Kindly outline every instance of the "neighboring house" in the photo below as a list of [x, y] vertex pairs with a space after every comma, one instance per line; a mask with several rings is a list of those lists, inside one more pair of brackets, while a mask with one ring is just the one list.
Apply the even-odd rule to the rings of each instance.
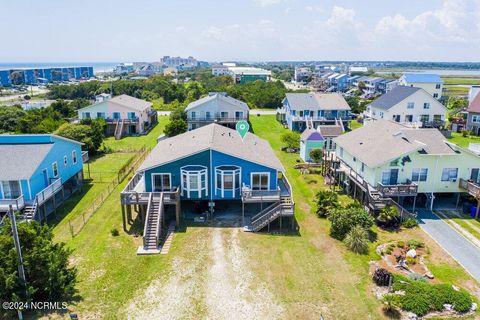
[[421, 88], [401, 86], [394, 87], [394, 89], [378, 98], [368, 105], [364, 114], [368, 118], [376, 120], [381, 119], [392, 120], [401, 123], [405, 123], [416, 126], [431, 127], [438, 127], [444, 125], [446, 118], [447, 108], [442, 104]]
[[404, 73], [399, 79], [399, 85], [414, 87], [422, 88], [436, 99], [440, 99], [442, 97], [443, 83], [439, 75], [435, 74], [417, 73]]
[[470, 102], [467, 111], [467, 121], [466, 126], [467, 130], [478, 136], [480, 135], [480, 93], [477, 92], [477, 93]]
[[[269, 143], [249, 132], [243, 140], [235, 130], [216, 124], [209, 125], [160, 141], [141, 165], [132, 179], [122, 193], [122, 212], [129, 214], [132, 205], [139, 205], [141, 211], [146, 212], [146, 234], [152, 235], [165, 225], [164, 220], [175, 220], [178, 226], [183, 218], [190, 219], [221, 219], [224, 215], [242, 221], [249, 231], [259, 231], [274, 221], [286, 217], [293, 221], [293, 204], [290, 186], [285, 177], [283, 167]], [[144, 250], [155, 249], [158, 245], [158, 237], [149, 242], [147, 237], [144, 243]], [[171, 216], [165, 216], [149, 219], [149, 210], [161, 214], [169, 212], [176, 213]], [[123, 216], [124, 228], [127, 217]]]
[[22, 212], [23, 218], [41, 220], [59, 204], [68, 195], [79, 185], [83, 176], [83, 162], [89, 158], [87, 153], [82, 154], [81, 143], [76, 141], [51, 134], [39, 135], [0, 135], [0, 212], [7, 212], [11, 204], [14, 210]]
[[258, 80], [265, 81], [271, 81], [271, 71], [259, 68], [253, 67], [234, 67], [229, 67], [229, 71], [235, 83], [242, 84]]
[[441, 194], [446, 195], [450, 193], [459, 195], [464, 192], [469, 180], [474, 184], [475, 192], [480, 195], [480, 157], [472, 152], [445, 141], [444, 136], [436, 129], [414, 129], [388, 120], [378, 120], [334, 139], [336, 146], [336, 156], [341, 165], [334, 168], [339, 183], [345, 186], [373, 210], [378, 210], [386, 205], [395, 203], [392, 198], [401, 203], [415, 207], [417, 196], [422, 196], [422, 205], [432, 207], [435, 197]]
[[398, 80], [394, 79], [385, 79], [385, 81], [380, 82], [378, 88], [379, 92], [382, 93], [387, 93], [391, 91], [397, 86], [398, 86]]
[[249, 108], [247, 104], [241, 101], [228, 96], [225, 92], [211, 92], [205, 97], [190, 103], [185, 110], [187, 114], [188, 129], [192, 130], [211, 123], [216, 123], [224, 125], [228, 127], [235, 128], [236, 122], [243, 120], [248, 121], [249, 117]]
[[287, 93], [283, 101], [283, 107], [277, 111], [278, 115], [280, 121], [287, 125], [290, 130], [302, 132], [308, 127], [316, 128], [319, 125], [335, 124], [337, 120], [342, 120], [345, 127], [348, 126], [350, 107], [341, 94], [337, 93]]
[[378, 77], [368, 77], [362, 81], [365, 85], [364, 95], [369, 95], [383, 92], [382, 88], [384, 88], [386, 80], [384, 78]]
[[101, 118], [105, 120], [107, 125], [106, 132], [107, 135], [113, 135], [117, 138], [120, 138], [124, 135], [130, 135], [143, 134], [149, 131], [150, 128], [157, 123], [157, 114], [156, 110], [152, 108], [152, 103], [126, 95], [121, 95], [94, 104], [78, 110], [78, 116], [80, 120], [87, 119], [94, 119]]
[[313, 149], [321, 149], [325, 151], [333, 151], [337, 148], [333, 140], [333, 139], [339, 136], [344, 133], [344, 129], [341, 121], [339, 121], [334, 125], [319, 125], [317, 129], [309, 128], [303, 131], [301, 135], [300, 142], [300, 156], [304, 162], [311, 162], [310, 153]]
[[308, 82], [311, 80], [312, 76], [312, 71], [310, 67], [295, 67], [294, 76], [294, 81], [298, 83], [301, 83]]
[[228, 66], [221, 64], [212, 64], [211, 68], [212, 70], [212, 75], [217, 76], [229, 75]]

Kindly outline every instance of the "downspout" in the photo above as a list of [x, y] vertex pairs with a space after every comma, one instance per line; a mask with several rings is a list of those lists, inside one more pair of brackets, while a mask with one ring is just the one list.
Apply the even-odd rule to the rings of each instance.
[[433, 211], [433, 207], [434, 197], [435, 183], [435, 179], [437, 176], [438, 164], [439, 158], [442, 156], [438, 156], [436, 160], [434, 172], [434, 178], [432, 184], [431, 200], [430, 205], [430, 211]]

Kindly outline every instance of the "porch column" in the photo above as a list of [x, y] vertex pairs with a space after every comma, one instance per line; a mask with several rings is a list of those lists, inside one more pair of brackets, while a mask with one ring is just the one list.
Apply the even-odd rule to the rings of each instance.
[[126, 233], [127, 232], [126, 223], [125, 210], [125, 206], [122, 202], [121, 206], [122, 216], [122, 221], [123, 229]]
[[242, 200], [242, 225], [245, 226], [244, 215], [244, 203]]
[[417, 195], [415, 195], [414, 198], [413, 208], [412, 213], [414, 213], [415, 212], [416, 204]]

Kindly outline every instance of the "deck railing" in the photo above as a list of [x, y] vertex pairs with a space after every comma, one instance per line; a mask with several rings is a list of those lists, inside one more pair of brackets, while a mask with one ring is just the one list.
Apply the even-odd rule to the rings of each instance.
[[88, 151], [82, 151], [82, 159], [83, 163], [84, 163], [88, 162], [89, 158], [89, 156]]
[[460, 179], [459, 182], [459, 187], [465, 190], [471, 195], [478, 199], [480, 199], [480, 185], [471, 181], [466, 180], [464, 179]]
[[272, 200], [279, 200], [281, 191], [279, 187], [276, 188], [278, 189], [272, 190], [253, 190], [248, 186], [243, 186], [242, 189], [242, 198], [245, 200], [250, 200], [248, 199], [263, 201], [263, 200], [267, 201]]
[[59, 191], [62, 187], [62, 182], [60, 178], [58, 178], [51, 184], [38, 193], [37, 194], [35, 198], [38, 205], [42, 204], [46, 201], [53, 195]]
[[244, 116], [245, 117], [188, 117], [187, 120], [189, 122], [235, 122], [243, 120], [248, 120], [248, 117]]
[[4, 206], [6, 210], [9, 210], [10, 205], [11, 205], [13, 210], [17, 211], [22, 209], [26, 206], [25, 205], [24, 195], [23, 194], [18, 197], [19, 198], [11, 199], [0, 199], [0, 208], [1, 206], [3, 210]]
[[143, 246], [146, 247], [147, 245], [147, 233], [149, 225], [148, 223], [150, 214], [150, 208], [152, 204], [152, 201], [153, 193], [150, 193], [149, 195], [147, 208], [145, 220], [144, 224], [143, 241]]
[[413, 196], [417, 194], [418, 192], [418, 185], [414, 183], [407, 184], [385, 185], [381, 183], [377, 183], [377, 190], [385, 196]]

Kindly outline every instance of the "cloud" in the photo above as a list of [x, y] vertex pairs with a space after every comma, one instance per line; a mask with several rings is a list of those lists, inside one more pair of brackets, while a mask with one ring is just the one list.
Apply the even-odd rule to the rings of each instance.
[[310, 6], [306, 6], [304, 9], [309, 12], [322, 12], [324, 11], [322, 7], [318, 5], [308, 5]]
[[286, 0], [253, 0], [256, 4], [262, 7], [265, 7], [278, 4], [281, 3], [286, 2]]

